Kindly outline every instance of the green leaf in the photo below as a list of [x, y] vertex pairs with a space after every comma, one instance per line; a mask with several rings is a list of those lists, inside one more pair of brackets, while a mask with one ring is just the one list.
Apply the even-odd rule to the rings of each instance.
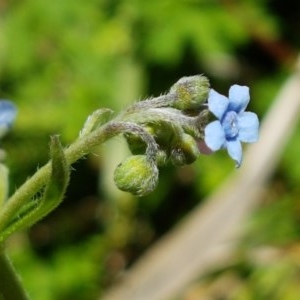
[[53, 136], [50, 143], [51, 161], [51, 166], [52, 166], [50, 178], [44, 190], [42, 197], [38, 198], [34, 198], [20, 209], [11, 221], [6, 227], [0, 235], [0, 241], [2, 241], [14, 232], [26, 228], [42, 219], [59, 205], [63, 199], [69, 180], [70, 170], [65, 158], [62, 146], [61, 145], [58, 136]]
[[92, 113], [87, 119], [80, 133], [80, 137], [84, 136], [88, 134], [97, 128], [105, 123], [109, 118], [112, 114], [114, 112], [110, 109], [104, 108], [103, 109], [99, 109]]
[[59, 140], [59, 138], [57, 135], [51, 137], [51, 141], [50, 146], [52, 162], [52, 168], [50, 180], [47, 185], [45, 191], [44, 195], [43, 200], [46, 206], [53, 209], [55, 207], [60, 203], [63, 197], [69, 181], [70, 174], [70, 170], [65, 158], [64, 154], [63, 149]]

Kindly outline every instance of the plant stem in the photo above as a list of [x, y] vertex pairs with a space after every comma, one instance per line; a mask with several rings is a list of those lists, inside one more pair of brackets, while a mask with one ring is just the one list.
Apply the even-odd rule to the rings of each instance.
[[29, 298], [22, 285], [20, 280], [18, 276], [15, 272], [12, 265], [7, 257], [4, 252], [1, 245], [0, 246], [0, 299], [7, 300], [28, 300]]
[[[0, 229], [4, 229], [11, 217], [32, 197], [45, 186], [51, 174], [51, 162], [49, 162], [41, 168], [18, 189], [15, 193], [5, 204], [2, 208], [0, 214]], [[71, 164], [91, 151], [94, 146], [99, 145], [108, 139], [117, 134], [123, 129], [121, 122], [118, 128], [117, 123], [110, 122], [81, 139], [79, 139], [73, 143], [70, 147], [65, 150], [65, 156], [68, 164]], [[25, 291], [23, 289], [20, 281], [3, 250], [3, 245], [0, 241], [0, 300], [27, 300], [28, 298]]]
[[[49, 162], [42, 167], [30, 178], [20, 187], [17, 190], [6, 203], [2, 208], [0, 212], [0, 231], [4, 228], [12, 215], [20, 209], [28, 199], [35, 195], [47, 182], [51, 174], [51, 162]], [[85, 137], [74, 142], [70, 147], [65, 150], [65, 155], [67, 162], [69, 165], [76, 161], [85, 155], [90, 151], [93, 146], [99, 145], [107, 139], [111, 137], [108, 133], [109, 123], [108, 123]]]
[[[118, 121], [112, 120], [84, 137], [78, 139], [65, 150], [64, 153], [67, 164], [70, 165], [92, 151], [94, 147], [99, 145], [113, 137], [121, 133], [128, 132], [137, 132], [147, 144], [154, 145], [156, 146], [155, 140], [140, 127], [136, 124], [129, 122]], [[24, 204], [31, 200], [31, 198], [45, 186], [51, 175], [51, 161], [50, 161], [40, 169], [20, 187], [18, 189], [3, 206], [0, 212], [0, 231], [4, 229], [11, 218], [15, 215]], [[154, 155], [158, 149], [152, 146], [148, 147], [149, 155]]]

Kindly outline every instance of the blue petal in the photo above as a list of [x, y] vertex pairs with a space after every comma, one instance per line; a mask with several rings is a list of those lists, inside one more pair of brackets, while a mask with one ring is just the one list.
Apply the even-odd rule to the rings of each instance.
[[16, 115], [16, 109], [15, 105], [11, 102], [6, 100], [0, 100], [0, 137], [2, 137], [8, 130], [11, 126], [15, 119]]
[[236, 161], [236, 167], [238, 167], [241, 165], [242, 157], [242, 148], [241, 143], [237, 140], [233, 141], [227, 141], [227, 150], [230, 157]]
[[215, 151], [220, 149], [224, 144], [226, 142], [225, 137], [225, 133], [221, 124], [219, 121], [215, 121], [210, 123], [205, 127], [205, 136], [204, 140], [206, 144], [211, 150]]
[[233, 85], [229, 90], [229, 103], [228, 110], [233, 110], [238, 113], [245, 111], [246, 108], [250, 100], [249, 88], [247, 86]]
[[208, 102], [208, 106], [210, 111], [219, 119], [221, 119], [227, 109], [229, 103], [229, 99], [215, 91], [216, 90], [211, 89], [209, 93]]
[[251, 112], [245, 112], [238, 116], [239, 140], [243, 142], [250, 143], [255, 142], [259, 139], [258, 138], [259, 120], [256, 114]]

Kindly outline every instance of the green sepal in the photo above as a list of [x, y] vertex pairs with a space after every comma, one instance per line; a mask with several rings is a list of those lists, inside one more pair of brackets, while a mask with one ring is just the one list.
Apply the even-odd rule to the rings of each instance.
[[0, 163], [0, 208], [1, 206], [7, 198], [8, 192], [8, 185], [9, 187], [8, 180], [8, 170], [6, 166]]
[[111, 116], [113, 112], [111, 109], [103, 108], [95, 111], [89, 116], [88, 117], [81, 131], [80, 132], [80, 137], [82, 137], [88, 134], [99, 127], [100, 126], [107, 122], [108, 120]]
[[15, 215], [13, 219], [9, 222], [0, 235], [0, 242], [16, 231], [26, 228], [42, 219], [59, 205], [63, 199], [69, 181], [70, 173], [70, 169], [66, 162], [63, 150], [58, 136], [52, 136], [50, 142], [51, 164], [51, 173], [50, 178], [45, 187], [42, 197], [31, 198]]

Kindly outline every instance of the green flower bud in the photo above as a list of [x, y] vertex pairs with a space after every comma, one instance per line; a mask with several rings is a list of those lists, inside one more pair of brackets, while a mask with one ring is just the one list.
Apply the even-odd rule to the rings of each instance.
[[135, 195], [140, 196], [144, 196], [148, 194], [153, 191], [156, 186], [158, 182], [158, 169], [154, 161], [149, 159], [146, 155], [135, 155], [129, 157], [123, 162], [116, 167], [114, 174], [114, 180], [118, 188], [123, 191], [129, 192]]
[[145, 142], [141, 139], [141, 137], [135, 134], [129, 133], [127, 133], [123, 135], [126, 139], [130, 152], [135, 155], [145, 153], [147, 146]]
[[193, 163], [198, 157], [200, 153], [196, 142], [195, 139], [191, 136], [187, 134], [183, 134], [181, 138], [180, 142], [177, 146], [172, 149], [171, 154], [171, 161], [174, 165], [178, 165], [180, 166]]
[[157, 152], [156, 157], [156, 162], [158, 166], [162, 166], [166, 165], [168, 160], [168, 156], [166, 152], [167, 151], [165, 151], [161, 149]]
[[195, 75], [197, 76], [184, 77], [180, 79], [172, 86], [170, 90], [170, 94], [174, 94], [176, 99], [172, 106], [175, 108], [182, 110], [187, 110], [198, 109], [203, 102], [208, 98], [209, 86], [209, 80], [205, 76], [199, 75]]

